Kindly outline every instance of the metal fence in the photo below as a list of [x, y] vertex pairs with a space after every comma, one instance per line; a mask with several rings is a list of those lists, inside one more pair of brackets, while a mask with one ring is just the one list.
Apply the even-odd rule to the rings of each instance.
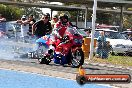
[[[94, 58], [92, 60], [96, 62], [96, 61], [102, 63], [106, 63], [117, 64], [125, 66], [132, 66], [132, 40], [131, 42], [130, 37], [126, 36], [128, 35], [117, 31], [111, 30], [106, 30], [105, 28], [105, 31], [101, 29], [97, 29], [95, 33], [96, 45], [94, 53], [95, 53], [94, 56]], [[100, 33], [101, 32], [103, 31], [104, 33], [104, 37], [101, 36]]]

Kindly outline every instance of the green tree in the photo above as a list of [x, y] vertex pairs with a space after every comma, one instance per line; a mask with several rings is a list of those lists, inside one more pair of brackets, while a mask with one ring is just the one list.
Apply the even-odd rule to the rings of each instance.
[[132, 28], [132, 15], [125, 15], [124, 17], [124, 21], [123, 24], [124, 22], [123, 26], [124, 24], [124, 28]]
[[97, 13], [97, 18], [96, 22], [102, 24], [112, 24], [112, 14], [110, 13]]
[[0, 4], [0, 13], [3, 14], [3, 15], [7, 20], [12, 21], [10, 20], [15, 20], [19, 18], [20, 18], [20, 17], [23, 12], [22, 10], [17, 7], [12, 6], [10, 5], [6, 5]]
[[[40, 17], [43, 13], [41, 9], [42, 8], [34, 7], [26, 7], [22, 6], [24, 7], [17, 7], [20, 8], [24, 11], [23, 12], [21, 15], [23, 15], [30, 16], [28, 15], [33, 14], [35, 18], [39, 19]], [[22, 2], [35, 3], [39, 3], [39, 1], [44, 1], [42, 0], [11, 0], [9, 1]]]
[[27, 7], [23, 7], [23, 9], [24, 13], [22, 13], [28, 16], [32, 14], [33, 14], [35, 18], [39, 19], [40, 17], [43, 13], [41, 9], [42, 8], [34, 7], [29, 7], [31, 8]]

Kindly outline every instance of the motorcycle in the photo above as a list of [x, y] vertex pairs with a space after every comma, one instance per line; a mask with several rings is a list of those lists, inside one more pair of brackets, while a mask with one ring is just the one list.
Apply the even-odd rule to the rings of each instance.
[[65, 27], [67, 28], [64, 34], [65, 34], [63, 38], [61, 38], [55, 39], [55, 36], [58, 36], [58, 32], [56, 30], [58, 29], [54, 29], [52, 33], [50, 35], [46, 35], [42, 37], [37, 40], [36, 39], [37, 46], [38, 44], [37, 48], [38, 47], [36, 51], [31, 54], [30, 53], [30, 57], [38, 59], [39, 63], [42, 64], [48, 64], [52, 61], [54, 61], [54, 63], [63, 65], [65, 64], [69, 64], [73, 66], [71, 67], [78, 67], [82, 65], [83, 65], [84, 61], [84, 54], [81, 47], [82, 46], [83, 38], [80, 34], [79, 36], [78, 30], [77, 32], [78, 29], [71, 27]]
[[84, 54], [81, 47], [82, 46], [83, 38], [78, 32], [76, 28], [72, 27], [67, 27], [66, 32], [65, 30], [65, 34], [61, 41], [57, 46], [55, 49], [54, 54], [54, 63], [63, 65], [66, 64], [71, 64], [73, 68], [74, 67], [78, 67], [82, 65], [83, 65], [84, 61]]

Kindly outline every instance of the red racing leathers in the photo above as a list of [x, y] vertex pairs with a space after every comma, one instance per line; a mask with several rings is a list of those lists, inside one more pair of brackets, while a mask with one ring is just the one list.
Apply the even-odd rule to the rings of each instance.
[[66, 25], [62, 24], [63, 23], [59, 21], [59, 22], [56, 23], [55, 28], [59, 29], [57, 31], [60, 37], [63, 37], [68, 26], [71, 26], [71, 24], [72, 23], [68, 22], [64, 24]]

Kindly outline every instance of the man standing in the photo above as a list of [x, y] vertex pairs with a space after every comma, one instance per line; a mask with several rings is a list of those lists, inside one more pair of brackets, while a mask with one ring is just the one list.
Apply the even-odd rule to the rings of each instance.
[[22, 20], [17, 20], [17, 23], [21, 24], [21, 36], [25, 41], [25, 37], [29, 36], [27, 35], [29, 28], [29, 23], [27, 19], [26, 20], [26, 15], [23, 15], [21, 19]]
[[58, 20], [58, 15], [54, 15], [52, 20], [51, 21], [52, 28], [54, 28], [54, 25], [58, 22], [59, 18]]
[[97, 39], [97, 44], [98, 42], [97, 47], [98, 45], [97, 49], [96, 54], [97, 52], [97, 56], [103, 59], [104, 59], [108, 58], [109, 54], [109, 45], [108, 47], [109, 44], [106, 40], [105, 33], [106, 32], [102, 31], [101, 30], [100, 35]]
[[41, 19], [42, 20], [40, 20], [33, 24], [32, 29], [32, 35], [34, 35], [38, 38], [42, 37], [43, 36], [52, 32], [52, 27], [50, 22], [49, 21], [48, 15], [46, 14], [44, 14]]
[[1, 13], [0, 16], [0, 37], [4, 35], [6, 31], [6, 17], [5, 19]]
[[5, 19], [1, 13], [0, 16], [0, 22], [5, 22], [6, 21], [6, 17]]
[[29, 30], [28, 34], [31, 35], [32, 33], [32, 25], [37, 21], [35, 20], [33, 15], [30, 15], [28, 19], [29, 25]]

